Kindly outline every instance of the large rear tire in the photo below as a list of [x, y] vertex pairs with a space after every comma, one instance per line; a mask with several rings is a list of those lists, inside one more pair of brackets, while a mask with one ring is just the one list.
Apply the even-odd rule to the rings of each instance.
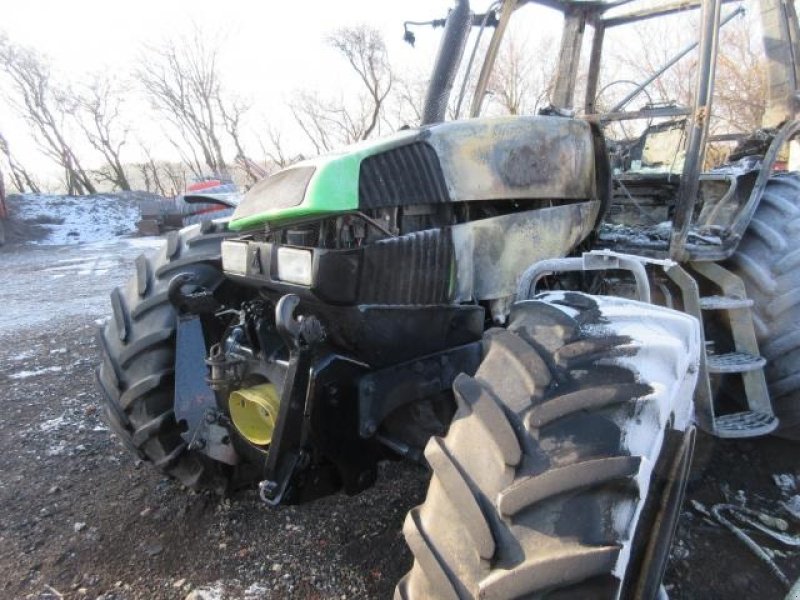
[[111, 294], [112, 316], [100, 333], [102, 361], [97, 371], [97, 379], [104, 401], [104, 414], [109, 425], [129, 450], [140, 459], [153, 463], [156, 468], [192, 488], [208, 487], [223, 488], [228, 475], [219, 464], [196, 452], [188, 450], [174, 417], [174, 379], [176, 311], [166, 295], [169, 282], [178, 274], [194, 274], [197, 285], [214, 290], [223, 280], [220, 264], [221, 241], [228, 234], [216, 231], [210, 222], [202, 228], [198, 224], [170, 234], [163, 248], [152, 256], [141, 255], [136, 261], [136, 274], [124, 285], [118, 287]]
[[796, 243], [800, 230], [800, 175], [792, 173], [774, 175], [769, 181], [754, 216], [728, 267], [743, 279], [749, 297], [754, 300], [753, 313], [756, 332], [762, 355], [767, 359], [766, 376], [774, 411], [780, 420], [777, 435], [800, 441], [800, 250]]
[[434, 472], [426, 500], [408, 514], [403, 530], [414, 557], [413, 567], [398, 585], [395, 598], [578, 598], [655, 597], [659, 588], [677, 518], [692, 447], [692, 399], [700, 353], [699, 324], [686, 314], [631, 301], [569, 293], [545, 295], [536, 300], [518, 303], [512, 310], [508, 329], [490, 330], [485, 337], [483, 362], [474, 377], [462, 375], [453, 383], [458, 410], [446, 438], [432, 438], [424, 453]]

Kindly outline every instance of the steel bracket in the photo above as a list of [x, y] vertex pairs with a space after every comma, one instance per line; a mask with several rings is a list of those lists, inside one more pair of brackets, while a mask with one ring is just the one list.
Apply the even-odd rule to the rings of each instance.
[[181, 434], [189, 449], [201, 452], [218, 461], [233, 465], [239, 463], [239, 457], [234, 449], [226, 428], [219, 424], [221, 415], [218, 409], [216, 395], [207, 383], [206, 354], [206, 346], [200, 317], [196, 315], [182, 315], [178, 317], [176, 347], [175, 373], [174, 412], [176, 422], [184, 425], [184, 430]]
[[367, 439], [375, 434], [379, 425], [386, 416], [401, 406], [449, 389], [459, 373], [474, 374], [480, 362], [482, 351], [480, 342], [475, 342], [369, 373], [361, 378], [359, 384], [359, 435]]

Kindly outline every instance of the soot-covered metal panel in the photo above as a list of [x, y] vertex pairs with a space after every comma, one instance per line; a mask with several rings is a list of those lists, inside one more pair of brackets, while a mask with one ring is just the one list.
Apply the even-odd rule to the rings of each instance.
[[528, 266], [540, 260], [565, 256], [590, 233], [596, 221], [600, 205], [599, 200], [515, 213], [456, 225], [451, 228], [457, 268], [456, 302], [494, 299], [507, 297], [515, 293], [518, 277]]
[[427, 141], [436, 151], [453, 201], [520, 199], [590, 199], [596, 197], [595, 187], [594, 152], [590, 125], [582, 121], [556, 117], [537, 116], [493, 119], [477, 119], [440, 124], [429, 129]]

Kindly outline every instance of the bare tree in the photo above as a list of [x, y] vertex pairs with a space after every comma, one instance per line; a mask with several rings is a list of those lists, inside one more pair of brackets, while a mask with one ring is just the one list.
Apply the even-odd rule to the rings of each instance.
[[379, 30], [362, 25], [363, 26], [341, 28], [328, 38], [328, 43], [342, 54], [363, 83], [370, 101], [365, 106], [365, 112], [362, 118], [363, 124], [360, 139], [367, 139], [378, 125], [384, 103], [392, 87], [393, 77], [384, 40]]
[[[158, 47], [150, 47], [143, 57], [136, 75], [149, 97], [153, 107], [162, 112], [177, 130], [191, 150], [202, 158], [202, 164], [214, 173], [223, 174], [228, 170], [223, 155], [221, 140], [222, 125], [219, 110], [222, 86], [218, 70], [219, 47], [196, 29], [192, 35], [177, 41], [171, 39]], [[194, 172], [202, 171], [201, 162], [195, 159], [187, 163]]]
[[[185, 190], [187, 186], [187, 180], [186, 173], [181, 164], [170, 162], [161, 163], [161, 171], [164, 178], [168, 182], [170, 193], [173, 196], [181, 191]], [[154, 169], [156, 168], [151, 158], [151, 163]]]
[[301, 130], [313, 146], [317, 154], [330, 151], [339, 146], [343, 146], [360, 140], [360, 131], [353, 131], [354, 119], [349, 110], [344, 105], [344, 99], [334, 100], [324, 99], [317, 93], [303, 91], [296, 95], [291, 108], [294, 118]]
[[188, 169], [192, 176], [199, 179], [203, 177], [205, 173], [203, 166], [194, 148], [191, 144], [184, 144], [175, 139], [169, 134], [164, 131], [164, 137], [177, 153], [183, 163]]
[[141, 163], [136, 163], [134, 166], [142, 180], [136, 185], [142, 185], [144, 190], [149, 193], [158, 193], [151, 179], [149, 165], [146, 161]]
[[166, 197], [167, 193], [161, 181], [157, 167], [151, 158], [149, 161], [137, 164], [140, 174], [142, 177], [146, 192], [159, 194], [160, 195]]
[[767, 102], [767, 69], [762, 48], [755, 49], [752, 33], [754, 17], [747, 16], [732, 23], [722, 30], [720, 38], [720, 49], [717, 66], [714, 101], [716, 105], [714, 115], [719, 123], [717, 129], [732, 133], [742, 133], [754, 131], [761, 126]]
[[165, 197], [172, 196], [187, 188], [187, 174], [184, 161], [180, 163], [155, 160], [148, 145], [139, 141], [145, 160], [135, 165], [146, 191], [158, 194]]
[[77, 96], [77, 104], [76, 119], [87, 140], [105, 159], [105, 167], [96, 172], [98, 177], [109, 182], [118, 189], [129, 191], [131, 187], [125, 172], [121, 155], [122, 149], [127, 142], [130, 129], [122, 120], [121, 109], [124, 95], [127, 91], [125, 86], [105, 75], [95, 74], [90, 82]]
[[362, 91], [351, 102], [343, 98], [324, 98], [318, 94], [303, 92], [296, 96], [292, 109], [296, 122], [318, 153], [331, 150], [337, 147], [365, 139], [379, 131], [381, 119], [394, 80], [383, 37], [378, 30], [365, 25], [338, 29], [326, 41], [345, 58], [360, 82]]
[[8, 40], [7, 36], [0, 36], [0, 67], [10, 82], [5, 95], [8, 102], [29, 125], [40, 148], [63, 169], [68, 192], [80, 194], [96, 192], [94, 184], [82, 166], [68, 139], [67, 126], [65, 122], [65, 116], [73, 110], [71, 95], [58, 88], [52, 79], [49, 66], [31, 49], [13, 44]]
[[[760, 127], [766, 103], [766, 70], [762, 50], [754, 48], [754, 17], [746, 15], [727, 24], [721, 30], [715, 82], [715, 92], [711, 130], [716, 133], [721, 132], [735, 133], [752, 131]], [[687, 33], [697, 30], [684, 19], [665, 20], [659, 23], [642, 24], [632, 30], [638, 41], [632, 44], [629, 38], [621, 45], [616, 57], [621, 68], [614, 78], [642, 80], [653, 73], [670, 59], [692, 39]], [[648, 89], [650, 99], [655, 102], [676, 102], [681, 105], [691, 106], [697, 66], [696, 54], [690, 54], [660, 76]], [[620, 92], [630, 92], [630, 86]]]
[[26, 191], [37, 194], [40, 193], [40, 188], [34, 179], [12, 153], [7, 139], [0, 132], [0, 152], [4, 156], [9, 168], [10, 177], [14, 186], [19, 193], [25, 193]]
[[556, 57], [554, 40], [549, 36], [539, 36], [533, 48], [529, 38], [525, 38], [515, 31], [511, 31], [504, 40], [497, 58], [487, 89], [489, 95], [487, 108], [497, 107], [503, 113], [511, 115], [534, 114], [546, 104], [552, 90], [554, 68]]
[[269, 124], [266, 128], [267, 138], [266, 143], [259, 135], [258, 141], [265, 159], [265, 163], [271, 164], [280, 169], [282, 169], [296, 161], [302, 159], [302, 157], [290, 158], [284, 146], [283, 140], [281, 132]]
[[404, 125], [417, 126], [422, 122], [423, 105], [427, 89], [427, 83], [424, 76], [420, 74], [406, 74], [403, 76], [396, 76], [395, 81], [393, 98], [395, 105], [394, 109], [396, 121]]
[[[605, 109], [609, 109], [613, 103], [632, 90], [633, 82], [643, 81], [656, 72], [693, 39], [688, 34], [697, 29], [689, 25], [687, 28], [686, 16], [679, 22], [671, 18], [638, 24], [625, 30], [626, 36], [620, 38], [614, 58], [618, 69], [613, 73], [604, 72], [605, 77], [601, 91], [600, 103]], [[647, 89], [647, 94], [640, 95], [633, 103], [640, 105], [649, 100], [658, 103], [676, 102], [686, 107], [691, 104], [696, 68], [696, 58], [694, 54], [690, 54], [659, 76]]]
[[217, 101], [221, 117], [226, 131], [233, 142], [236, 153], [236, 162], [240, 165], [246, 176], [249, 184], [254, 183], [260, 179], [259, 175], [256, 171], [243, 146], [241, 132], [242, 124], [242, 120], [249, 107], [240, 100], [233, 99], [226, 105], [221, 97], [217, 97]]

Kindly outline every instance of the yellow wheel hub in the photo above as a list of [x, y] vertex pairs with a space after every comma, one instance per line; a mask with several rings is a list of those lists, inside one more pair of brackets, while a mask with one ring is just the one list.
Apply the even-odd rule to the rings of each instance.
[[260, 445], [268, 445], [271, 441], [278, 415], [280, 400], [277, 390], [273, 384], [263, 384], [252, 387], [241, 389], [231, 393], [229, 397], [229, 404], [230, 414], [234, 425], [241, 435], [253, 444]]

